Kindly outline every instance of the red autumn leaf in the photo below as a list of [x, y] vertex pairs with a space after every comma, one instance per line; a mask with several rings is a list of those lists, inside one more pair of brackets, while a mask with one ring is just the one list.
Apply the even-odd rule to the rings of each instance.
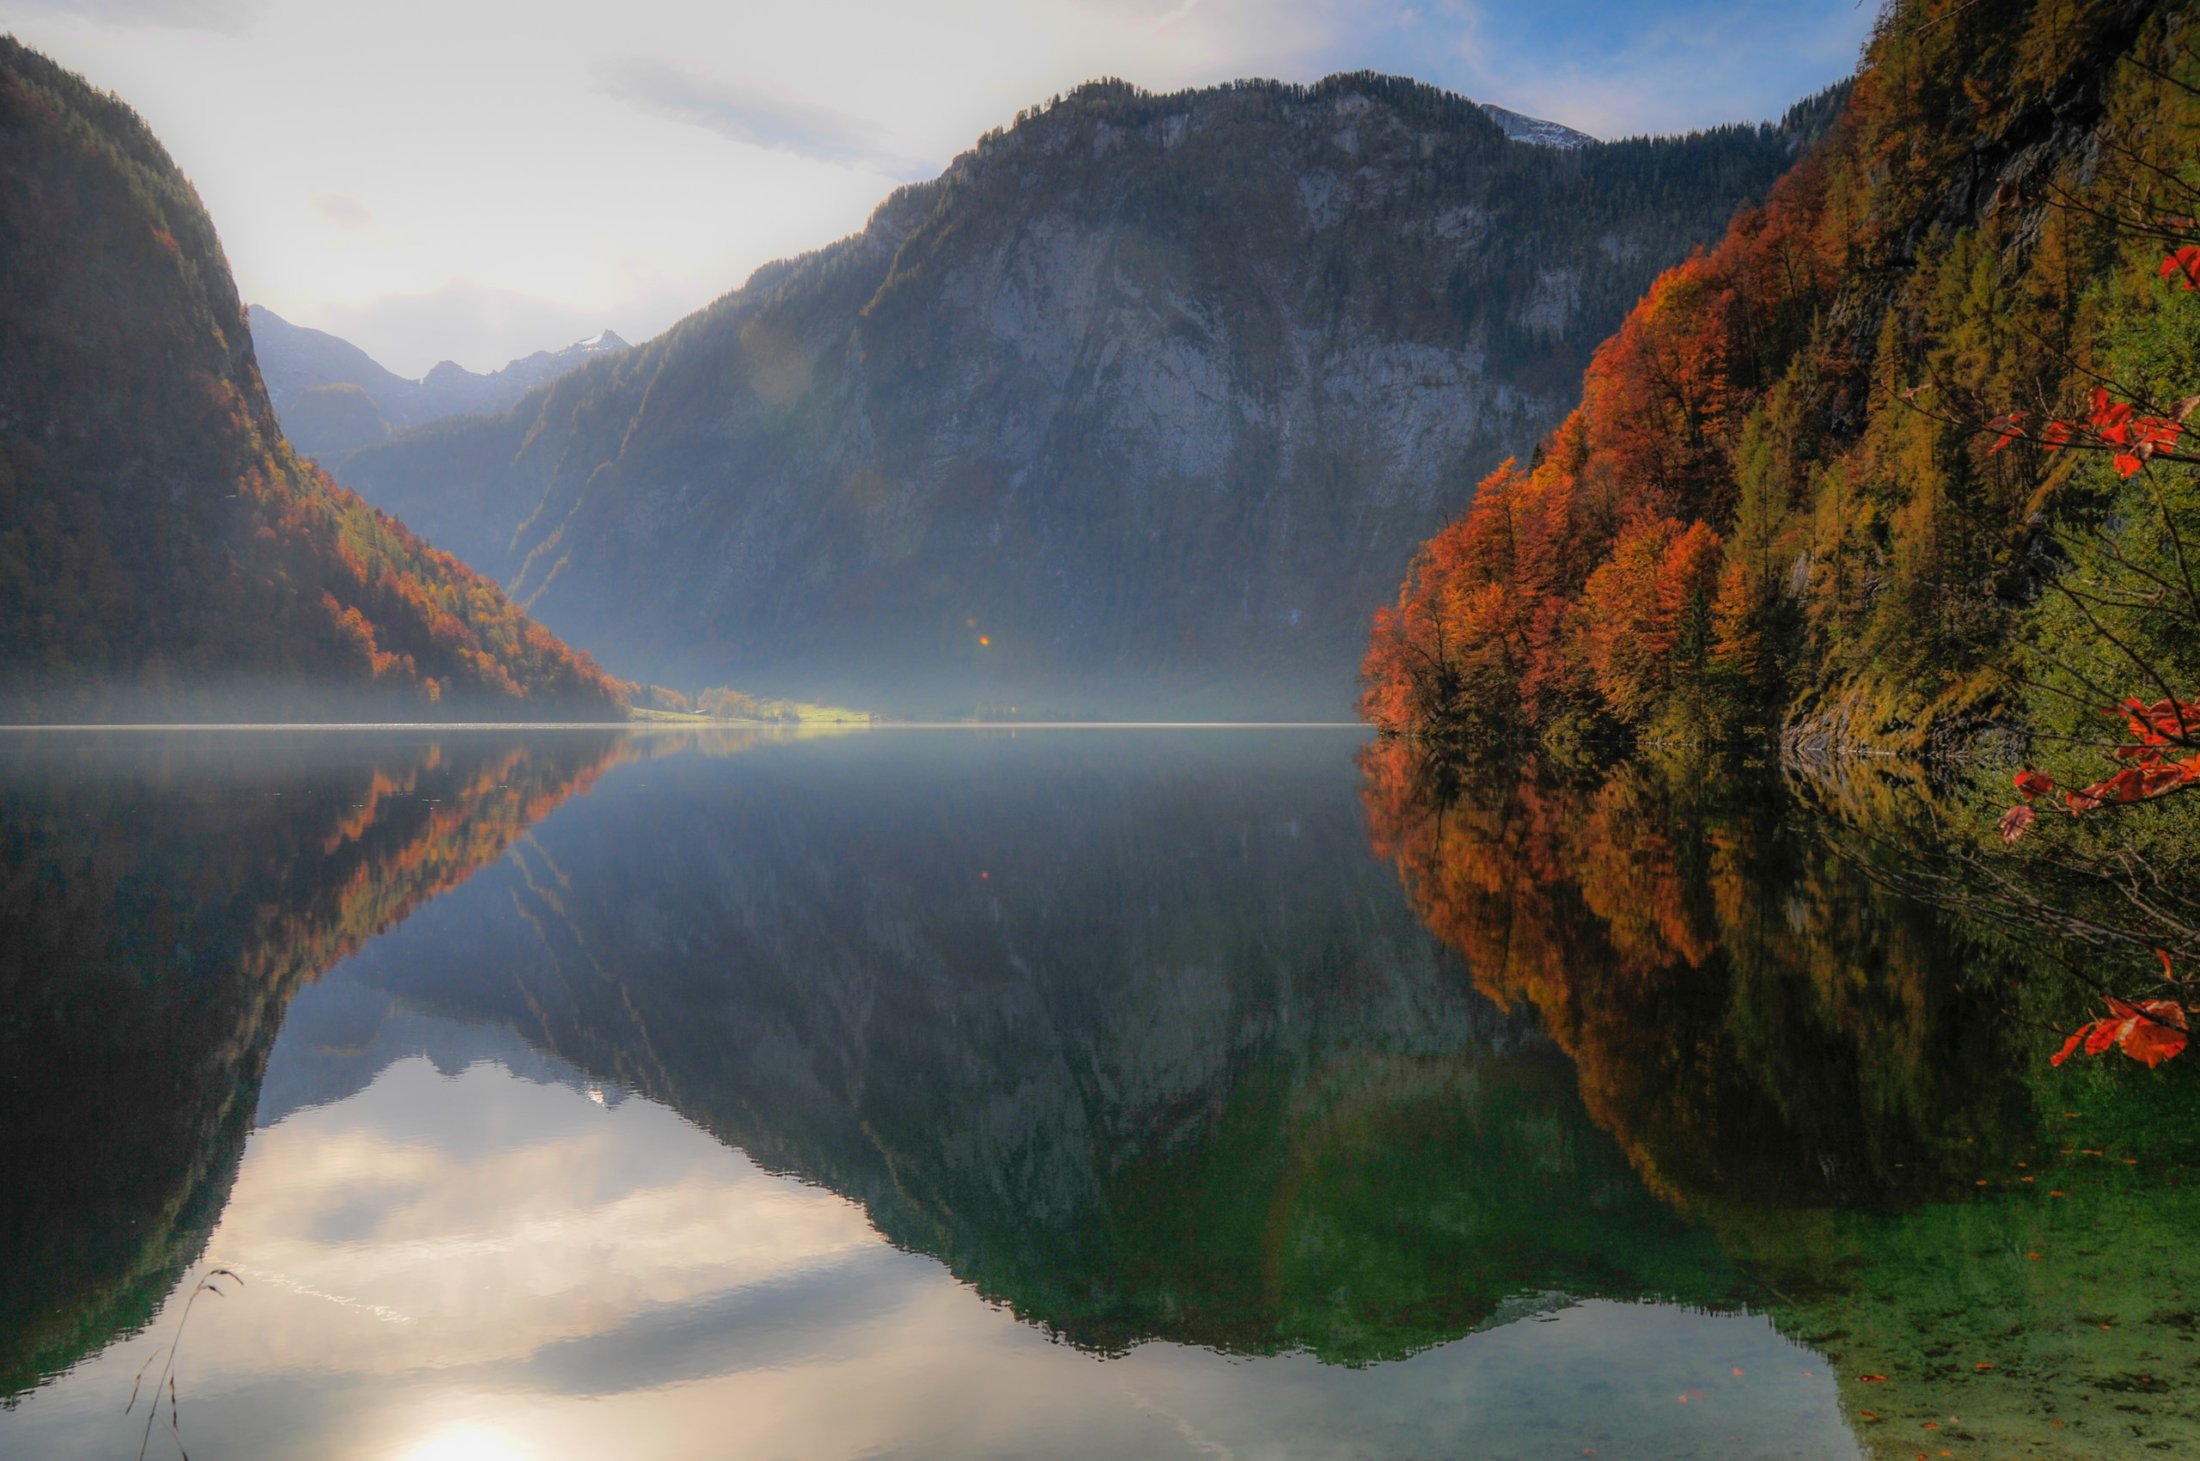
[[2178, 789], [2188, 782], [2190, 762], [2173, 764], [2148, 766], [2141, 769], [2139, 780], [2139, 797], [2143, 799], [2157, 797]]
[[2071, 439], [2076, 429], [2072, 423], [2057, 418], [2047, 423], [2041, 434], [2042, 446], [2049, 452], [2057, 451]]
[[2072, 1034], [2050, 1061], [2058, 1066], [2081, 1046], [2088, 1055], [2099, 1055], [2114, 1047], [2151, 1068], [2183, 1052], [2188, 1042], [2187, 1015], [2184, 1007], [2175, 1000], [2152, 1000], [2133, 1003], [2111, 998], [2108, 1002], [2112, 1016], [2090, 1022]]
[[2120, 477], [2127, 478], [2137, 473], [2143, 465], [2142, 459], [2136, 455], [2125, 453], [2116, 453], [2113, 458], [2113, 464]]
[[2163, 1061], [2181, 1054], [2186, 1047], [2188, 1039], [2186, 1031], [2170, 1029], [2158, 1024], [2147, 1023], [2136, 1027], [2132, 1035], [2120, 1043], [2125, 1054], [2152, 1069]]
[[2149, 767], [2132, 765], [2101, 784], [2107, 789], [2109, 798], [2119, 804], [2127, 804], [2145, 799], [2149, 795], [2148, 786]]
[[2012, 441], [2023, 437], [2022, 424], [2028, 414], [2022, 410], [2010, 412], [1989, 421], [1984, 429], [1996, 434], [1996, 439], [1987, 451], [1989, 456], [1996, 455]]
[[1866, 1383], [1882, 1383], [1887, 1381], [1887, 1375], [1878, 1373], [1867, 1373], [1858, 1375], [1859, 1382]]
[[2031, 806], [2020, 804], [2009, 808], [1998, 822], [1998, 831], [2004, 842], [2012, 844], [2021, 838], [2034, 822], [2035, 814]]
[[2189, 773], [2181, 766], [2168, 767], [2148, 764], [2127, 767], [2110, 778], [2065, 795], [2066, 804], [2074, 816], [2107, 804], [2128, 804], [2153, 798], [2175, 789], [2189, 779]]
[[2018, 771], [2013, 778], [2015, 789], [2028, 799], [2041, 794], [2050, 793], [2056, 788], [2053, 778], [2046, 774], [2030, 768]]
[[2050, 1059], [2051, 1065], [2060, 1066], [2076, 1051], [2095, 1026], [2090, 1023], [2070, 1035], [2062, 1046]]
[[2181, 276], [2184, 289], [2190, 291], [2200, 287], [2200, 246], [2186, 245], [2173, 250], [2163, 261], [2159, 271], [2159, 277]]
[[2125, 1054], [2151, 1068], [2181, 1053], [2187, 1045], [2186, 1012], [2181, 1005], [2171, 1000], [2145, 1000], [2135, 1007], [2111, 999], [2112, 1008], [2127, 1012], [2118, 1042]]
[[2115, 754], [2122, 758], [2160, 759], [2158, 752], [2152, 749], [2187, 740], [2200, 726], [2200, 707], [2166, 698], [2146, 706], [2135, 697], [2126, 699], [2119, 708], [2130, 733], [2143, 745], [2117, 748]]
[[2170, 955], [2166, 950], [2158, 948], [2154, 950], [2162, 965], [2165, 981], [2172, 982], [2177, 982], [2177, 977], [2174, 972]]

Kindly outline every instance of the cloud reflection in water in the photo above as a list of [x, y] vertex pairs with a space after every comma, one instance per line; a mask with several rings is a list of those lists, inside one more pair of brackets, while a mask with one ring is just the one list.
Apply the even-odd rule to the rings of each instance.
[[[849, 1200], [763, 1171], [661, 1106], [639, 1097], [597, 1106], [582, 1078], [545, 1084], [482, 1062], [448, 1078], [419, 1057], [394, 1062], [361, 1091], [256, 1132], [209, 1256], [245, 1268], [253, 1281], [239, 1298], [195, 1317], [182, 1371], [188, 1439], [207, 1454], [398, 1458], [760, 1455], [1353, 1456], [1371, 1442], [1405, 1453], [1554, 1454], [1706, 1445], [1722, 1455], [1853, 1454], [1824, 1364], [1757, 1318], [1596, 1301], [1479, 1333], [1403, 1362], [1354, 1371], [1293, 1355], [1248, 1360], [1162, 1343], [1104, 1362], [1058, 1344], [979, 1299], [932, 1260], [887, 1246]], [[50, 1455], [104, 1438], [117, 1387], [170, 1328], [170, 1316], [31, 1399], [1, 1439]]]

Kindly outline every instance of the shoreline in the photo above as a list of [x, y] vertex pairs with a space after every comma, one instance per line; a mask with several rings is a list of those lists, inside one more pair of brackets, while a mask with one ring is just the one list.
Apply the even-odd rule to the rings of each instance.
[[1358, 721], [924, 721], [795, 723], [727, 720], [723, 721], [519, 722], [242, 722], [0, 724], [0, 735], [65, 733], [348, 732], [383, 731], [598, 731], [662, 733], [726, 729], [786, 732], [928, 730], [1115, 730], [1138, 729], [1214, 730], [1273, 729], [1349, 729], [1373, 732], [1374, 728]]

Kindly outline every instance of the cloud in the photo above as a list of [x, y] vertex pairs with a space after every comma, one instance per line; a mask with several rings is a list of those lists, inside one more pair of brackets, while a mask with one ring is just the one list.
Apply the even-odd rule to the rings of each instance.
[[0, 6], [0, 12], [73, 17], [113, 26], [203, 30], [229, 34], [244, 32], [266, 10], [268, 0], [15, 0]]
[[648, 1305], [603, 1331], [553, 1339], [520, 1360], [490, 1367], [497, 1392], [521, 1389], [574, 1396], [601, 1397], [748, 1371], [780, 1371], [791, 1361], [789, 1335], [802, 1335], [808, 1354], [861, 1352], [879, 1329], [910, 1309], [941, 1276], [929, 1262], [893, 1249], [866, 1232], [867, 1243], [818, 1259], [789, 1263], [786, 1270], [721, 1292]]
[[341, 194], [327, 193], [315, 197], [309, 202], [313, 211], [325, 220], [345, 230], [362, 230], [373, 224], [373, 214], [356, 199]]
[[777, 97], [741, 84], [705, 77], [665, 63], [632, 57], [600, 63], [595, 71], [599, 89], [612, 98], [651, 113], [708, 130], [739, 143], [780, 151], [838, 166], [853, 167], [907, 182], [931, 176], [939, 170], [936, 165], [890, 153], [871, 124], [831, 109]]

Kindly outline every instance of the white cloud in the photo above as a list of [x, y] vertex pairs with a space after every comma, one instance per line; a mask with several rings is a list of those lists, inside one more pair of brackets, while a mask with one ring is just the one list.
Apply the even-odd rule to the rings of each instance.
[[310, 203], [312, 210], [325, 220], [338, 227], [349, 230], [371, 227], [373, 220], [372, 212], [357, 200], [340, 194], [325, 193], [315, 196]]
[[19, 0], [6, 9], [18, 14], [66, 16], [118, 27], [142, 27], [204, 30], [232, 33], [246, 29], [266, 7], [268, 0]]
[[739, 143], [780, 151], [830, 164], [851, 166], [905, 182], [935, 174], [937, 166], [891, 154], [882, 144], [878, 128], [843, 113], [770, 94], [758, 88], [699, 75], [685, 68], [635, 56], [600, 63], [596, 75], [605, 94], [642, 110], [705, 129]]

